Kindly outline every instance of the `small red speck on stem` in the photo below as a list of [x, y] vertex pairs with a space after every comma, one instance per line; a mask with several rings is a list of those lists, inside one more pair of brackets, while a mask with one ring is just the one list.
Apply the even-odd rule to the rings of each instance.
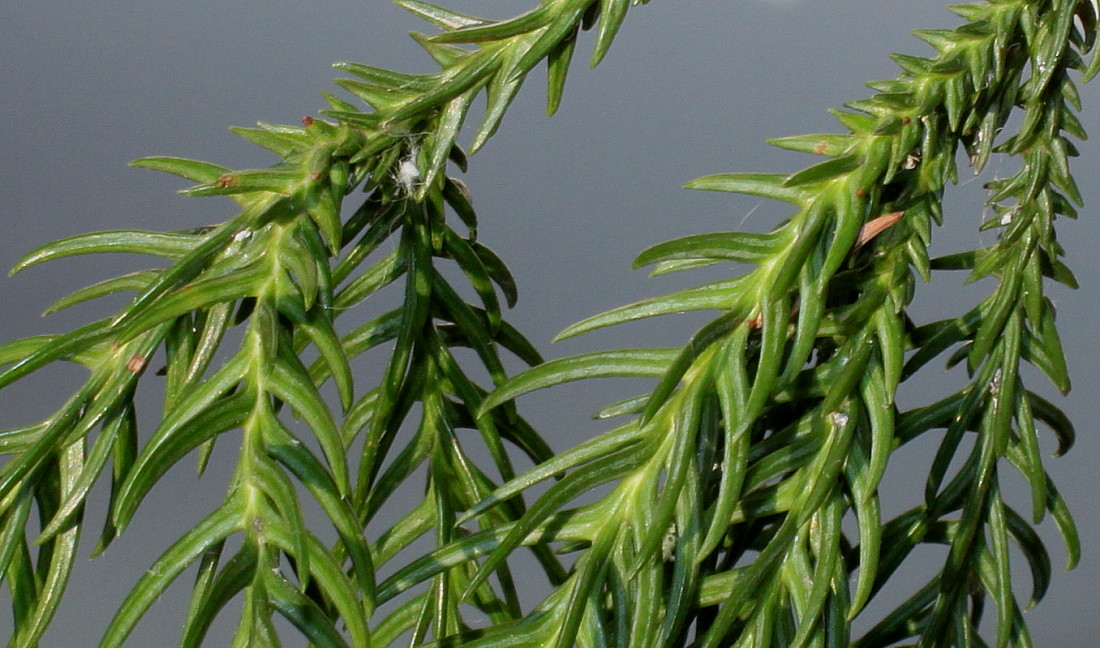
[[126, 370], [132, 373], [138, 373], [142, 371], [146, 364], [146, 359], [142, 356], [138, 354], [134, 354], [129, 360], [126, 365]]
[[239, 180], [237, 177], [230, 174], [226, 174], [215, 180], [214, 185], [219, 188], [229, 188], [237, 186]]
[[307, 128], [312, 125], [315, 121], [313, 117], [307, 115], [301, 118], [301, 123]]

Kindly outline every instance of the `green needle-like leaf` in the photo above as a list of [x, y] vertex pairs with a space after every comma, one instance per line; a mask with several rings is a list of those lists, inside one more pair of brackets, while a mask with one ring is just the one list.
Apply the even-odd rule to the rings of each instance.
[[196, 239], [195, 235], [139, 231], [110, 231], [80, 235], [60, 240], [39, 248], [20, 259], [11, 270], [12, 275], [30, 267], [48, 261], [78, 255], [98, 253], [136, 253], [164, 257], [172, 259], [180, 258], [193, 249]]
[[567, 382], [598, 377], [644, 377], [657, 378], [662, 376], [677, 355], [678, 349], [636, 349], [598, 352], [553, 360], [532, 368], [514, 377], [491, 394], [482, 404], [482, 412], [487, 411], [528, 392]]
[[555, 337], [555, 341], [567, 339], [596, 329], [660, 315], [696, 310], [736, 310], [743, 298], [738, 289], [749, 282], [743, 277], [720, 281], [675, 293], [662, 297], [645, 300], [611, 310], [581, 321], [566, 328]]
[[805, 204], [808, 195], [796, 185], [786, 185], [787, 176], [780, 174], [760, 174], [730, 173], [706, 176], [686, 183], [683, 187], [690, 189], [736, 193], [778, 200], [801, 206]]
[[186, 567], [200, 557], [206, 549], [241, 529], [242, 519], [237, 503], [231, 500], [215, 511], [177, 541], [150, 567], [131, 591], [113, 619], [100, 644], [100, 648], [119, 648], [124, 640], [147, 610]]

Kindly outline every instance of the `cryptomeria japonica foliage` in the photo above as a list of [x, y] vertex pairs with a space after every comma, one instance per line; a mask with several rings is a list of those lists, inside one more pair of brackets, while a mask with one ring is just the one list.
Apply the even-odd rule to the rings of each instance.
[[[531, 70], [546, 64], [550, 114], [559, 106], [580, 30], [595, 32], [594, 67], [629, 20], [630, 0], [547, 0], [513, 20], [486, 21], [415, 0], [397, 2], [430, 23], [432, 34], [415, 36], [440, 71], [416, 75], [348, 62], [325, 111], [296, 125], [234, 130], [280, 157], [273, 167], [240, 171], [182, 158], [144, 158], [133, 164], [189, 179], [184, 195], [227, 197], [240, 205], [238, 215], [219, 225], [174, 232], [108, 231], [62, 239], [27, 254], [14, 269], [88, 253], [140, 253], [161, 260], [155, 267], [96, 283], [61, 299], [51, 311], [121, 292], [133, 297], [118, 313], [65, 334], [37, 336], [0, 345], [0, 389], [56, 362], [76, 363], [88, 370], [84, 384], [43, 421], [0, 433], [0, 574], [12, 601], [10, 647], [36, 647], [60, 603], [86, 522], [101, 528], [97, 553], [126, 531], [145, 496], [179, 460], [229, 452], [238, 459], [224, 499], [152, 564], [120, 606], [100, 645], [118, 647], [162, 592], [181, 576], [194, 582], [181, 645], [198, 646], [227, 603], [241, 603], [234, 646], [280, 646], [274, 616], [285, 617], [314, 646], [367, 648], [403, 644], [463, 647], [746, 646], [1031, 646], [1022, 611], [1043, 597], [1052, 575], [1049, 554], [1033, 527], [1050, 515], [1065, 540], [1071, 567], [1080, 553], [1073, 521], [1042, 461], [1039, 435], [1054, 434], [1063, 453], [1073, 444], [1073, 427], [1057, 406], [1024, 384], [1020, 368], [1029, 364], [1064, 393], [1070, 385], [1046, 281], [1076, 286], [1054, 233], [1057, 217], [1074, 217], [1082, 199], [1068, 166], [1082, 132], [1075, 82], [1095, 75], [1096, 6], [1089, 0], [1003, 0], [955, 7], [959, 28], [915, 32], [936, 51], [931, 58], [896, 55], [899, 77], [869, 84], [875, 94], [834, 111], [842, 132], [782, 138], [771, 144], [824, 159], [794, 174], [726, 173], [691, 181], [688, 188], [744, 194], [787, 203], [788, 217], [766, 233], [718, 232], [671, 240], [642, 251], [635, 264], [661, 274], [714, 266], [729, 269], [726, 278], [607, 311], [566, 328], [559, 338], [666, 314], [712, 310], [714, 318], [678, 347], [609, 350], [548, 361], [502, 315], [518, 296], [504, 260], [478, 240], [471, 190], [459, 177], [491, 138]], [[564, 382], [614, 376], [653, 379], [652, 392], [609, 405], [596, 415], [618, 425], [556, 455], [522, 416], [514, 398]], [[991, 246], [935, 258], [928, 253], [962, 158], [977, 172], [995, 158], [1016, 160], [1017, 172], [988, 184]], [[924, 434], [940, 438], [920, 504], [888, 520], [880, 509], [880, 482], [895, 451]], [[942, 568], [858, 636], [851, 625], [902, 565], [926, 544], [946, 545]], [[908, 307], [923, 285], [954, 269], [993, 289], [968, 311], [926, 322]], [[969, 383], [941, 400], [906, 409], [894, 401], [900, 385], [919, 373], [937, 372], [965, 362]], [[163, 391], [163, 411], [139, 435], [135, 389], [143, 380]], [[397, 497], [420, 501], [378, 535], [364, 532], [386, 503]], [[1030, 507], [1019, 511], [1001, 497], [1002, 476], [1021, 474], [1030, 488]], [[106, 519], [85, 520], [84, 499], [100, 481], [111, 484]], [[1012, 556], [1023, 556], [1032, 575], [1030, 591], [1022, 594], [1011, 576]], [[384, 367], [374, 381], [352, 373], [350, 361], [365, 354]], [[537, 577], [550, 593], [532, 608], [516, 591]], [[508, 559], [528, 551], [542, 572], [514, 574]], [[517, 475], [509, 451], [524, 453], [536, 466]], [[505, 352], [531, 368], [507, 375]], [[462, 132], [476, 99], [480, 121]], [[388, 311], [368, 297], [395, 294]], [[303, 511], [322, 510], [325, 529]]]

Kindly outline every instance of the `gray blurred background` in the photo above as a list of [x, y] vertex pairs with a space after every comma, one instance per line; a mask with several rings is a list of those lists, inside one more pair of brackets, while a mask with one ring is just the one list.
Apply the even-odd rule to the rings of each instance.
[[[787, 214], [779, 207], [729, 196], [679, 190], [681, 184], [700, 175], [731, 171], [795, 171], [814, 160], [766, 146], [765, 138], [840, 129], [825, 110], [870, 94], [863, 82], [897, 75], [888, 52], [929, 53], [908, 30], [958, 25], [941, 3], [886, 0], [781, 1], [655, 0], [632, 10], [606, 61], [594, 71], [584, 66], [592, 39], [583, 37], [558, 116], [544, 117], [541, 67], [527, 84], [494, 140], [474, 158], [467, 178], [482, 220], [480, 238], [506, 258], [521, 286], [521, 299], [509, 318], [551, 357], [616, 346], [680, 345], [702, 320], [683, 316], [599, 333], [547, 347], [551, 335], [587, 315], [700, 280], [698, 276], [651, 279], [627, 269], [638, 250], [671, 237], [725, 229], [767, 229]], [[147, 155], [179, 155], [239, 168], [267, 166], [274, 158], [225, 130], [261, 121], [292, 123], [322, 107], [319, 90], [333, 91], [331, 61], [352, 60], [409, 71], [429, 71], [431, 62], [404, 33], [429, 27], [387, 2], [252, 0], [36, 2], [9, 1], [0, 17], [0, 266], [8, 267], [26, 251], [54, 239], [91, 230], [118, 228], [178, 229], [218, 222], [232, 214], [229, 201], [175, 197], [179, 179], [126, 167], [127, 161]], [[1064, 553], [1049, 521], [1042, 526], [1057, 569], [1051, 591], [1039, 608], [1027, 614], [1036, 646], [1093, 645], [1100, 634], [1097, 487], [1100, 444], [1091, 424], [1100, 414], [1095, 385], [1100, 379], [1100, 348], [1095, 342], [1100, 263], [1094, 252], [1100, 233], [1094, 221], [1100, 151], [1085, 142], [1075, 172], [1088, 203], [1080, 222], [1065, 222], [1060, 234], [1083, 289], [1074, 292], [1052, 288], [1076, 389], [1062, 404], [1078, 426], [1079, 444], [1068, 456], [1047, 463], [1078, 521], [1086, 553], [1078, 570], [1063, 574]], [[132, 583], [163, 549], [222, 499], [233, 456], [227, 443], [205, 478], [196, 480], [187, 460], [149, 498], [128, 532], [98, 560], [79, 562], [68, 595], [43, 646], [93, 646]], [[143, 266], [141, 260], [88, 258], [53, 263], [0, 282], [0, 341], [71, 328], [104, 312], [93, 305], [39, 320], [37, 314], [55, 299], [92, 281]], [[600, 431], [587, 415], [616, 398], [636, 394], [637, 386], [610, 384], [539, 392], [520, 403], [525, 413], [559, 451]], [[57, 368], [0, 394], [3, 428], [36, 420], [59, 404], [80, 374]], [[950, 202], [937, 253], [991, 244], [993, 236], [976, 232], [982, 217], [982, 182], [1010, 168], [995, 161], [984, 178], [968, 178]], [[963, 313], [991, 284], [966, 287], [950, 276], [924, 292], [912, 309], [922, 322]], [[189, 589], [184, 581], [165, 596], [127, 645], [150, 646], [177, 640]], [[931, 445], [904, 450], [893, 463], [887, 513], [897, 513], [916, 501]], [[445, 1], [447, 6], [495, 19], [532, 8], [535, 2]], [[956, 373], [907, 388], [902, 400], [911, 405], [926, 402], [963, 378]], [[1084, 88], [1085, 128], [1100, 132], [1100, 91]], [[943, 554], [932, 553], [896, 591], [913, 591], [935, 567]], [[91, 508], [83, 555], [88, 554], [104, 511]], [[223, 645], [236, 620], [229, 614], [207, 645]], [[7, 610], [0, 612], [0, 638], [11, 630]], [[1016, 584], [1026, 599], [1026, 578]]]

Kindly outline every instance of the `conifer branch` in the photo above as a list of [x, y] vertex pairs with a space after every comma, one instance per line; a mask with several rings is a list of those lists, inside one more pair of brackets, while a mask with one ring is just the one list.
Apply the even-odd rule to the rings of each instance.
[[[240, 431], [237, 465], [223, 502], [162, 554], [124, 600], [100, 645], [118, 647], [161, 593], [192, 565], [198, 569], [181, 645], [199, 646], [217, 614], [236, 596], [244, 600], [234, 645], [278, 645], [277, 613], [318, 646], [386, 646], [401, 638], [452, 646], [885, 646], [912, 639], [920, 646], [979, 645], [985, 599], [996, 607], [993, 646], [1031, 645], [1009, 569], [1013, 543], [1031, 567], [1033, 606], [1050, 582], [1050, 557], [1032, 526], [1050, 513], [1064, 536], [1072, 568], [1081, 552], [1074, 524], [1040, 457], [1039, 430], [1053, 432], [1063, 453], [1073, 445], [1073, 426], [1060, 410], [1022, 383], [1022, 362], [1036, 367], [1063, 393], [1071, 387], [1045, 280], [1076, 286], [1054, 232], [1057, 217], [1075, 217], [1081, 198], [1068, 164], [1084, 134], [1073, 76], [1097, 73], [1095, 4], [1073, 0], [999, 0], [953, 8], [967, 22], [957, 29], [916, 32], [937, 51], [932, 58], [894, 55], [903, 73], [834, 114], [847, 132], [781, 138], [771, 144], [828, 158], [795, 174], [731, 173], [699, 178], [687, 187], [759, 196], [791, 204], [792, 214], [768, 233], [722, 232], [672, 240], [641, 252], [636, 263], [662, 274], [730, 262], [753, 264], [749, 272], [598, 314], [566, 329], [558, 338], [665, 314], [708, 309], [719, 314], [680, 348], [602, 351], [548, 362], [502, 315], [517, 299], [516, 283], [502, 260], [479, 241], [470, 189], [450, 172], [469, 163], [457, 142], [472, 102], [483, 92], [488, 105], [468, 147], [475, 153], [490, 139], [527, 75], [544, 59], [548, 69], [548, 113], [557, 109], [580, 30], [596, 28], [592, 66], [601, 62], [626, 16], [629, 0], [547, 0], [528, 13], [503, 21], [481, 20], [416, 0], [398, 2], [443, 30], [416, 39], [441, 67], [434, 74], [408, 74], [347, 62], [337, 67], [357, 78], [337, 81], [369, 109], [329, 94], [322, 118], [234, 131], [280, 157], [271, 168], [235, 171], [209, 163], [161, 156], [134, 163], [194, 181], [185, 196], [229, 196], [241, 211], [224, 224], [178, 232], [114, 231], [71, 237], [30, 252], [13, 270], [73, 255], [124, 251], [165, 259], [167, 264], [78, 289], [50, 311], [121, 292], [135, 295], [116, 315], [65, 334], [33, 337], [0, 345], [0, 389], [56, 362], [75, 362], [89, 371], [84, 385], [41, 423], [0, 431], [0, 575], [11, 593], [14, 647], [36, 646], [55, 611], [74, 563], [86, 496], [99, 480], [111, 481], [110, 509], [96, 552], [126, 530], [147, 493], [173, 465], [195, 450], [201, 473], [222, 434]], [[655, 378], [652, 393], [607, 407], [600, 416], [627, 422], [556, 456], [518, 413], [514, 398], [562, 382], [608, 376]], [[929, 252], [961, 149], [977, 173], [996, 155], [1019, 158], [1019, 173], [987, 184], [995, 245], [932, 259]], [[882, 520], [879, 488], [896, 448], [932, 430], [945, 430], [920, 504], [891, 520]], [[944, 568], [860, 638], [851, 637], [851, 623], [922, 543], [948, 546]], [[914, 294], [944, 269], [996, 281], [989, 296], [959, 317], [921, 324], [909, 310]], [[900, 384], [948, 351], [947, 366], [965, 362], [969, 384], [936, 402], [903, 412], [894, 400]], [[524, 610], [507, 560], [518, 547], [530, 547], [554, 591], [533, 610]], [[164, 410], [148, 441], [139, 444], [134, 393], [152, 363], [163, 378]], [[376, 534], [377, 513], [423, 472], [420, 503]], [[1030, 517], [1002, 498], [1000, 476], [1011, 465], [1031, 486]], [[366, 389], [353, 366], [364, 353], [380, 358], [381, 378]], [[306, 522], [300, 498], [316, 499], [337, 541]], [[401, 293], [397, 308], [378, 313], [371, 298], [385, 290]], [[517, 476], [505, 445], [512, 444], [537, 466]], [[505, 375], [502, 349], [533, 367], [516, 376]], [[400, 566], [404, 550], [427, 535], [432, 549]], [[468, 436], [478, 437], [489, 462], [472, 461]], [[523, 492], [550, 479], [554, 483], [528, 506]], [[453, 262], [468, 285], [456, 285], [440, 268]], [[606, 494], [585, 506], [573, 502], [605, 485]], [[344, 201], [359, 189], [368, 195], [352, 212]], [[859, 530], [849, 538], [841, 522], [852, 514]], [[473, 630], [471, 604], [490, 624]], [[1014, 133], [1004, 133], [1017, 109], [1024, 116]], [[457, 348], [472, 348], [477, 362], [461, 360]], [[567, 569], [556, 554], [574, 553]]]

